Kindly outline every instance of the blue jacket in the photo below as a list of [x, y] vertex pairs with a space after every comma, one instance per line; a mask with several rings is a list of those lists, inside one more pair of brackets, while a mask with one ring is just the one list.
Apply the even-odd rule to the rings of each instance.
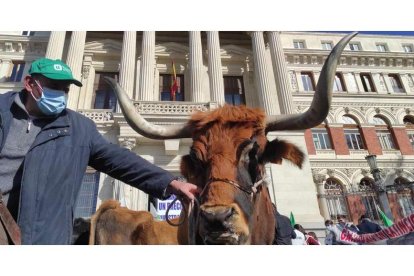
[[[162, 198], [165, 188], [174, 179], [173, 175], [164, 170], [153, 165], [129, 150], [120, 147], [105, 140], [98, 131], [93, 121], [74, 111], [66, 109], [55, 119], [42, 128], [28, 152], [23, 162], [23, 172], [21, 184], [20, 202], [17, 222], [21, 229], [23, 244], [69, 244], [71, 239], [74, 209], [85, 171], [88, 165], [96, 169], [133, 186], [155, 197]], [[16, 92], [9, 92], [0, 95], [0, 152], [3, 147], [11, 124], [12, 116], [10, 111]]]

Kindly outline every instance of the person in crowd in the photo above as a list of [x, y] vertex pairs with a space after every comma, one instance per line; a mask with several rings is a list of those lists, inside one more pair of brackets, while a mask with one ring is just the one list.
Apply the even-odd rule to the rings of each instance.
[[292, 245], [307, 245], [303, 227], [299, 224], [295, 224], [294, 227], [294, 231], [296, 235], [296, 238], [292, 239]]
[[321, 244], [318, 239], [315, 232], [311, 231], [309, 232], [307, 232], [306, 236], [305, 234], [306, 241], [308, 245], [321, 245]]
[[382, 229], [380, 225], [376, 223], [371, 221], [368, 216], [364, 215], [363, 214], [360, 218], [359, 223], [357, 226], [359, 230], [358, 234], [364, 234], [375, 233], [381, 231]]
[[344, 223], [340, 224], [334, 224], [332, 220], [326, 220], [325, 222], [326, 232], [325, 245], [352, 245], [357, 244], [357, 243], [349, 241], [345, 241], [341, 240], [341, 233], [344, 228], [345, 224]]
[[273, 203], [273, 207], [275, 215], [276, 220], [275, 239], [273, 243], [273, 244], [278, 245], [292, 245], [292, 239], [296, 238], [296, 235], [288, 217], [280, 214], [277, 210], [275, 205]]

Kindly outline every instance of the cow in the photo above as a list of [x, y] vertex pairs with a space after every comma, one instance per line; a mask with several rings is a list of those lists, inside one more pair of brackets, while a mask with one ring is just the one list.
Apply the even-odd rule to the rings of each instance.
[[[243, 106], [235, 106], [225, 105], [209, 112], [199, 112], [192, 115], [188, 122], [182, 124], [163, 126], [153, 124], [145, 120], [136, 110], [134, 105], [125, 92], [114, 79], [104, 78], [113, 87], [126, 121], [139, 134], [152, 139], [167, 139], [192, 138], [193, 142], [188, 155], [182, 157], [180, 168], [182, 174], [188, 182], [196, 184], [202, 190], [191, 213], [192, 219], [188, 219], [178, 228], [179, 244], [229, 244], [233, 245], [256, 244], [273, 244], [276, 223], [265, 175], [265, 164], [270, 163], [281, 164], [285, 158], [301, 169], [305, 156], [304, 152], [292, 143], [279, 140], [268, 141], [266, 137], [268, 132], [281, 130], [305, 130], [318, 125], [326, 119], [330, 108], [334, 79], [339, 58], [346, 45], [357, 33], [353, 33], [343, 38], [330, 53], [323, 66], [310, 108], [306, 112], [299, 114], [266, 115], [262, 110]], [[188, 207], [188, 203], [183, 204]]]
[[[164, 221], [156, 221], [150, 212], [144, 211], [136, 211], [120, 206], [120, 202], [113, 200], [105, 200], [100, 206], [91, 219], [91, 224], [89, 240], [89, 244], [93, 245], [97, 244], [102, 245], [161, 245], [178, 245], [177, 232], [178, 228]], [[170, 221], [174, 224], [178, 224], [179, 217]]]

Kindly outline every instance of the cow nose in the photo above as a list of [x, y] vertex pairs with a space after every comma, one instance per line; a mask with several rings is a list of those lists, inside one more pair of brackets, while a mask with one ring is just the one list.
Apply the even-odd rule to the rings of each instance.
[[234, 208], [230, 207], [219, 207], [221, 208], [207, 209], [203, 209], [199, 210], [201, 211], [200, 213], [205, 222], [211, 224], [224, 226], [225, 222], [233, 215], [235, 211]]

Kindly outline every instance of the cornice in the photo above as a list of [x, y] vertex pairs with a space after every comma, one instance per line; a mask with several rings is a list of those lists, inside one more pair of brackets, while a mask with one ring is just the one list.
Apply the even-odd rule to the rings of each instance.
[[[360, 51], [344, 51], [338, 63], [338, 67], [344, 67], [351, 66], [355, 68], [361, 68], [361, 70], [366, 70], [366, 68], [371, 68], [382, 69], [386, 68], [399, 69], [403, 68], [408, 69], [414, 69], [414, 53], [386, 52]], [[311, 65], [315, 66], [320, 65], [321, 67], [327, 58], [330, 52], [329, 50], [309, 49], [284, 49], [285, 59], [288, 66], [307, 66]]]

